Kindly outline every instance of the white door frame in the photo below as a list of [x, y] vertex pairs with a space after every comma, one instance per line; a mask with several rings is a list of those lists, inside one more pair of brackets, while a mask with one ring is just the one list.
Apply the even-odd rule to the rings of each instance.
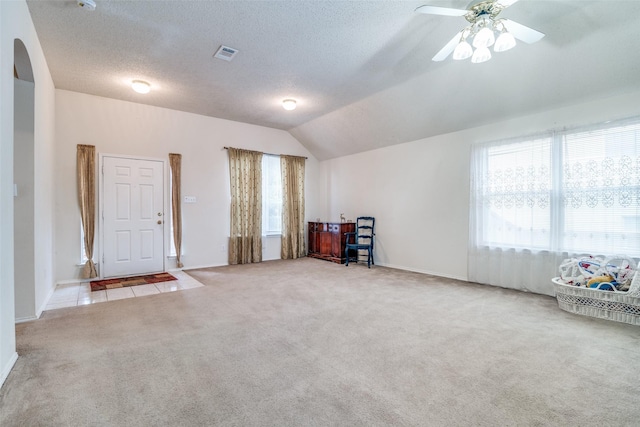
[[103, 173], [104, 157], [113, 157], [125, 159], [154, 161], [162, 163], [163, 175], [162, 186], [163, 184], [163, 208], [165, 213], [163, 216], [163, 250], [162, 259], [163, 271], [166, 270], [167, 239], [170, 228], [166, 226], [167, 222], [168, 202], [170, 198], [167, 193], [169, 188], [168, 179], [167, 160], [153, 157], [126, 155], [119, 154], [99, 153], [99, 165], [98, 174], [99, 178], [98, 211], [99, 218], [98, 227], [95, 231], [95, 238], [99, 239], [98, 248], [98, 257], [99, 273], [98, 278], [104, 279], [103, 269], [104, 249], [104, 220], [103, 216], [104, 198], [104, 182]]

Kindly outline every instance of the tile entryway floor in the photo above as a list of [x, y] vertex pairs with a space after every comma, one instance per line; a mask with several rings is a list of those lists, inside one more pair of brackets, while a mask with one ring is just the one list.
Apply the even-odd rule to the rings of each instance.
[[104, 290], [92, 292], [90, 288], [89, 282], [58, 285], [55, 290], [45, 309], [49, 310], [105, 302], [128, 298], [139, 297], [167, 292], [179, 291], [205, 286], [198, 281], [182, 271], [171, 271], [170, 273], [179, 280], [165, 282]]

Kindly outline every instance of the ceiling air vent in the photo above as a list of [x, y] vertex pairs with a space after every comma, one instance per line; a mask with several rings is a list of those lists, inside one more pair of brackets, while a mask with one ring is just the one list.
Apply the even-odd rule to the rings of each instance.
[[221, 45], [217, 52], [214, 55], [215, 58], [218, 58], [227, 61], [231, 61], [234, 57], [237, 54], [238, 50], [227, 46]]

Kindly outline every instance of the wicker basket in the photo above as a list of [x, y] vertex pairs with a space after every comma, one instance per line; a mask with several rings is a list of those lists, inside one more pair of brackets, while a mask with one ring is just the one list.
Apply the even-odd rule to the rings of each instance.
[[568, 312], [637, 325], [640, 325], [640, 273], [636, 273], [628, 291], [624, 292], [618, 291], [608, 291], [591, 288], [580, 287], [564, 284], [559, 277], [553, 278], [557, 301], [560, 308]]

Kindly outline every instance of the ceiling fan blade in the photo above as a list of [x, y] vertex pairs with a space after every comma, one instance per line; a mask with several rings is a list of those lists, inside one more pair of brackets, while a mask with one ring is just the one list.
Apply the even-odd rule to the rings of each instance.
[[501, 21], [509, 32], [516, 38], [522, 41], [530, 44], [538, 41], [543, 38], [545, 34], [533, 29], [513, 21], [506, 19], [502, 19]]
[[460, 41], [460, 39], [464, 30], [459, 32], [431, 59], [434, 61], [439, 62], [445, 60], [455, 49], [455, 48]]
[[419, 13], [428, 14], [448, 16], [463, 16], [465, 15], [470, 11], [466, 10], [449, 8], [433, 6], [424, 5], [416, 8], [415, 12]]
[[518, 1], [519, 0], [499, 0], [495, 2], [498, 5], [503, 9], [508, 7], [512, 5]]

